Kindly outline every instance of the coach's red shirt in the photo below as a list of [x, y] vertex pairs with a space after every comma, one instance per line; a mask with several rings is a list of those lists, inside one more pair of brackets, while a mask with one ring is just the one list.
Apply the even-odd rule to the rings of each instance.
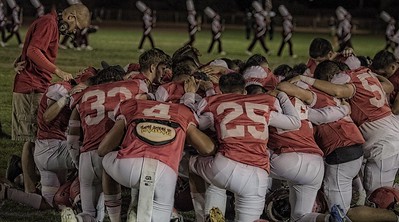
[[[191, 110], [184, 105], [147, 100], [139, 100], [131, 99], [122, 102], [116, 113], [116, 119], [125, 119], [126, 129], [125, 136], [121, 145], [122, 150], [119, 150], [117, 158], [132, 158], [145, 157], [159, 160], [172, 168], [177, 173], [179, 164], [184, 146], [187, 130], [190, 124], [196, 125], [197, 123]], [[157, 145], [152, 144], [151, 140], [146, 139], [155, 137], [158, 143]]]
[[57, 22], [57, 15], [55, 11], [54, 11], [37, 19], [31, 24], [27, 32], [21, 56], [21, 59], [26, 62], [25, 69], [21, 71], [21, 73], [15, 75], [13, 92], [20, 93], [29, 93], [33, 92], [38, 93], [43, 93], [51, 83], [52, 77], [50, 72], [41, 68], [34, 63], [27, 56], [28, 47], [36, 47], [41, 50], [44, 55], [50, 62], [54, 64], [57, 56], [58, 48], [59, 34]]

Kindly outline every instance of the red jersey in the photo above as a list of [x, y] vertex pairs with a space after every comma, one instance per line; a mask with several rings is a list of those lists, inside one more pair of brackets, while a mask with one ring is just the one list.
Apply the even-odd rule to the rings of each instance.
[[370, 69], [363, 67], [346, 73], [350, 76], [351, 83], [355, 86], [356, 91], [353, 96], [350, 100], [351, 110], [351, 116], [353, 120], [357, 126], [361, 126], [365, 122], [371, 122], [383, 118], [387, 116], [392, 115], [392, 111], [387, 102], [386, 94], [383, 89], [381, 84], [374, 74]]
[[301, 120], [301, 127], [296, 130], [284, 130], [274, 127], [270, 127], [270, 137], [268, 143], [268, 147], [276, 153], [278, 154], [283, 153], [295, 152], [302, 153], [308, 153], [317, 154], [323, 156], [323, 153], [316, 143], [313, 136], [313, 130], [312, 125], [308, 119], [308, 106], [304, 104], [301, 100], [295, 97], [290, 97], [290, 100], [298, 112]]
[[52, 77], [50, 72], [39, 67], [26, 55], [27, 53], [28, 47], [35, 47], [41, 50], [44, 55], [53, 65], [55, 62], [58, 50], [59, 34], [57, 22], [57, 15], [55, 11], [52, 12], [37, 19], [31, 24], [27, 32], [21, 56], [22, 61], [25, 61], [25, 67], [20, 74], [15, 75], [13, 92], [20, 93], [29, 93], [33, 92], [38, 93], [44, 93], [51, 83]]
[[181, 103], [180, 99], [182, 98], [185, 93], [184, 86], [184, 82], [175, 82], [173, 81], [159, 86], [155, 95], [157, 101], [165, 102], [180, 103]]
[[164, 103], [156, 101], [146, 100], [138, 100], [132, 99], [122, 102], [116, 113], [117, 120], [121, 118], [125, 120], [126, 128], [125, 136], [121, 145], [121, 150], [119, 150], [117, 158], [130, 158], [145, 157], [159, 160], [172, 168], [177, 173], [179, 164], [184, 146], [187, 130], [190, 124], [196, 124], [194, 115], [190, 109], [183, 105], [171, 103]]
[[121, 101], [132, 98], [139, 94], [147, 93], [140, 84], [144, 84], [142, 81], [132, 80], [122, 81], [114, 82], [91, 86], [85, 89], [82, 93], [81, 98], [76, 106], [76, 108], [79, 113], [83, 130], [83, 144], [81, 148], [81, 152], [85, 152], [98, 149], [98, 146], [106, 134], [114, 125], [114, 111]]
[[[365, 142], [363, 137], [360, 131], [349, 116], [347, 116], [337, 121], [314, 126], [315, 135], [314, 136], [316, 141], [319, 146], [323, 151], [326, 156], [338, 148], [343, 147], [359, 144], [363, 144]], [[311, 90], [317, 95], [317, 99], [312, 108], [318, 109], [330, 106], [338, 106], [341, 102], [337, 99], [323, 92], [312, 87]]]
[[221, 94], [204, 98], [199, 105], [198, 112], [200, 115], [207, 112], [211, 114], [218, 138], [219, 144], [219, 152], [225, 156], [235, 161], [254, 166], [270, 171], [269, 160], [269, 154], [267, 150], [268, 134], [268, 128], [271, 110], [275, 110], [274, 106], [276, 98], [266, 94], [252, 95], [228, 94]]
[[309, 58], [306, 65], [308, 67], [307, 71], [306, 69], [303, 75], [311, 77], [314, 77], [314, 72], [317, 66], [317, 64], [315, 60], [311, 58]]
[[38, 128], [37, 135], [37, 139], [41, 140], [50, 139], [66, 140], [66, 131], [68, 124], [69, 118], [71, 113], [71, 109], [67, 106], [64, 107], [56, 117], [56, 118], [47, 124], [43, 119], [43, 115], [47, 109], [49, 100], [57, 101], [61, 98], [67, 95], [69, 91], [72, 87], [69, 82], [64, 81], [64, 82], [57, 83], [50, 85], [42, 97], [39, 105], [37, 118]]
[[395, 103], [394, 102], [396, 98], [399, 91], [399, 69], [397, 69], [395, 73], [387, 79], [394, 85], [394, 89], [389, 96], [389, 102], [391, 105]]

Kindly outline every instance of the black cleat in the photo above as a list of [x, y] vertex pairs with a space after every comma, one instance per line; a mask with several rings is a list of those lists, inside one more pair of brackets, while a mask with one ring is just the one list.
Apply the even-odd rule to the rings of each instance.
[[11, 156], [8, 162], [6, 172], [6, 176], [7, 180], [11, 181], [13, 184], [16, 177], [17, 178], [21, 173], [22, 175], [22, 168], [20, 167], [21, 159], [19, 156], [15, 155], [11, 155]]

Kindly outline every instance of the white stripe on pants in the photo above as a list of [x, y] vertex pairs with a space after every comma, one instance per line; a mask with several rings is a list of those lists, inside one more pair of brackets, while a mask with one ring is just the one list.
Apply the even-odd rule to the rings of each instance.
[[[175, 171], [167, 165], [160, 161], [159, 160], [155, 176], [155, 188], [153, 208], [151, 221], [156, 222], [169, 222], [173, 207], [174, 199], [174, 195], [177, 178], [177, 175]], [[103, 160], [103, 165], [106, 172], [117, 182], [126, 187], [139, 189], [141, 172], [143, 162], [144, 158], [129, 158], [117, 159], [117, 151], [107, 153]]]

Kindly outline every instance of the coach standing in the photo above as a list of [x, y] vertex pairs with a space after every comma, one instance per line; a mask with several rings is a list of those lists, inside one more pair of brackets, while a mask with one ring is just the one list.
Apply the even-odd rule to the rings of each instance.
[[71, 33], [88, 26], [90, 22], [90, 14], [88, 8], [82, 4], [77, 4], [69, 7], [62, 11], [59, 15], [54, 11], [35, 20], [30, 26], [27, 32], [23, 49], [21, 55], [16, 61], [14, 65], [17, 71], [14, 81], [13, 96], [12, 119], [12, 140], [25, 141], [22, 154], [22, 165], [24, 176], [25, 192], [35, 192], [35, 185], [32, 180], [35, 174], [33, 164], [33, 151], [37, 128], [37, 113], [38, 105], [43, 93], [51, 83], [53, 73], [54, 74], [64, 80], [72, 79], [72, 75], [59, 69], [55, 64], [58, 48], [59, 35]]

